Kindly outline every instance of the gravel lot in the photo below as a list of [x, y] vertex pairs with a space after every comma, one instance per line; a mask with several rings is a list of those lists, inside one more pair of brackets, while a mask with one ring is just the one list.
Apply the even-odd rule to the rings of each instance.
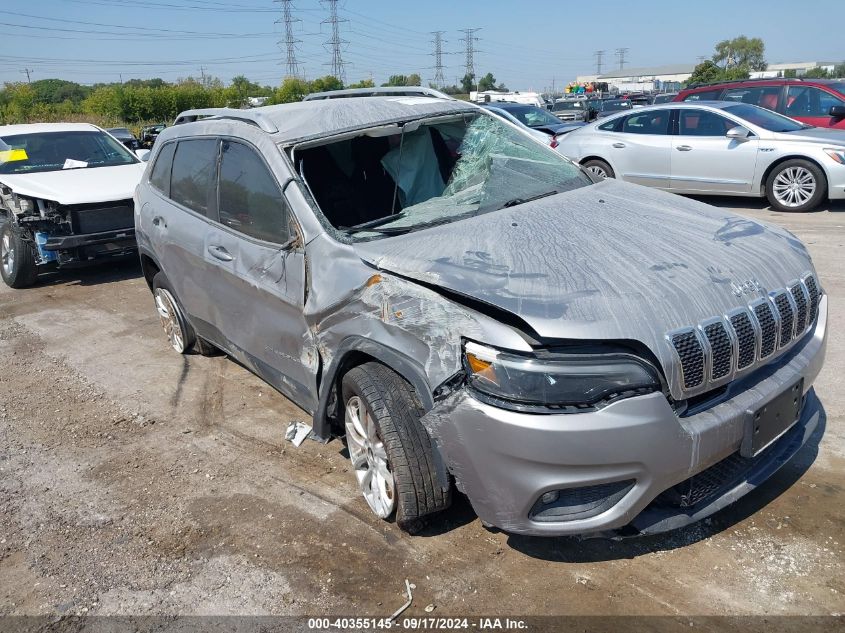
[[461, 499], [440, 526], [413, 538], [372, 516], [357, 493], [340, 440], [324, 445], [309, 441], [297, 449], [283, 439], [288, 422], [308, 416], [228, 358], [180, 357], [168, 347], [154, 314], [151, 297], [135, 263], [55, 275], [27, 291], [0, 290], [0, 614], [229, 614], [388, 615], [404, 602], [404, 579], [416, 584], [410, 615], [662, 614], [666, 615], [845, 614], [845, 294], [845, 203], [806, 215], [776, 214], [757, 201], [720, 199], [709, 201], [751, 217], [784, 225], [807, 243], [830, 298], [831, 328], [827, 364], [815, 387], [827, 414], [822, 432], [765, 486], [707, 522], [664, 536], [623, 541], [527, 538], [486, 531]]

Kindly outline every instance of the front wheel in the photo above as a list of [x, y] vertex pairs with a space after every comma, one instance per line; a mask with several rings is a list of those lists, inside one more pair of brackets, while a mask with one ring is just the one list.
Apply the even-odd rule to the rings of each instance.
[[192, 330], [187, 322], [165, 277], [159, 271], [153, 279], [153, 293], [157, 312], [163, 329], [172, 348], [180, 354], [186, 354], [191, 348], [196, 340]]
[[807, 212], [817, 207], [827, 194], [827, 183], [823, 171], [815, 164], [806, 160], [796, 159], [786, 161], [775, 167], [770, 174], [766, 182], [766, 194], [769, 202], [775, 210], [788, 212]]
[[0, 227], [0, 274], [7, 285], [12, 288], [19, 289], [31, 286], [35, 283], [38, 274], [34, 246], [29, 242], [24, 240], [20, 234], [15, 228], [10, 220], [5, 220]]
[[435, 465], [434, 451], [431, 439], [420, 422], [423, 412], [407, 382], [387, 367], [378, 363], [367, 363], [351, 369], [343, 378], [342, 385], [347, 446], [354, 473], [363, 496], [370, 508], [379, 518], [388, 519], [395, 514], [397, 525], [410, 533], [420, 529], [423, 517], [448, 508], [451, 502], [451, 489], [449, 485], [441, 486]]
[[589, 172], [600, 179], [615, 178], [615, 173], [608, 163], [599, 159], [593, 159], [583, 163], [583, 167]]

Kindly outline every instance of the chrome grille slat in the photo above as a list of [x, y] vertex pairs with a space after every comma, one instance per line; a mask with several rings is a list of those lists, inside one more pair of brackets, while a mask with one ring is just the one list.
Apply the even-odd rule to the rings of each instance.
[[740, 307], [721, 316], [705, 320], [693, 327], [683, 328], [667, 333], [665, 338], [674, 352], [678, 363], [668, 375], [673, 394], [689, 397], [720, 387], [766, 364], [803, 338], [806, 333], [814, 328], [818, 320], [821, 294], [817, 279], [812, 273], [788, 283], [785, 288], [778, 289], [744, 307]]
[[779, 340], [778, 349], [783, 348], [791, 342], [793, 338], [795, 317], [794, 310], [789, 299], [789, 295], [785, 292], [780, 292], [772, 298], [780, 318]]
[[756, 356], [757, 339], [755, 330], [748, 313], [744, 311], [733, 315], [730, 319], [730, 323], [735, 333], [737, 341], [737, 370], [742, 370], [748, 368], [754, 363]]

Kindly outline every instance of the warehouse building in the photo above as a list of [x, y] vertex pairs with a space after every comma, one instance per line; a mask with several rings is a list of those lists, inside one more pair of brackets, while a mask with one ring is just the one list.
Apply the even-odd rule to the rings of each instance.
[[650, 91], [659, 92], [674, 91], [680, 89], [681, 83], [689, 79], [695, 68], [695, 64], [671, 64], [662, 66], [637, 68], [633, 67], [612, 71], [598, 75], [584, 75], [577, 78], [577, 83], [605, 82], [614, 90], [622, 92], [631, 92]]

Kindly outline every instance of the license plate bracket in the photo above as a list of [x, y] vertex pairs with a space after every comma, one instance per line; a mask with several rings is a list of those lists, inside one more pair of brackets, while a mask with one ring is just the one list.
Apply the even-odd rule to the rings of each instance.
[[755, 457], [783, 434], [799, 419], [803, 402], [803, 378], [755, 411], [750, 409], [747, 413], [743, 440], [740, 451], [741, 456], [746, 458]]

